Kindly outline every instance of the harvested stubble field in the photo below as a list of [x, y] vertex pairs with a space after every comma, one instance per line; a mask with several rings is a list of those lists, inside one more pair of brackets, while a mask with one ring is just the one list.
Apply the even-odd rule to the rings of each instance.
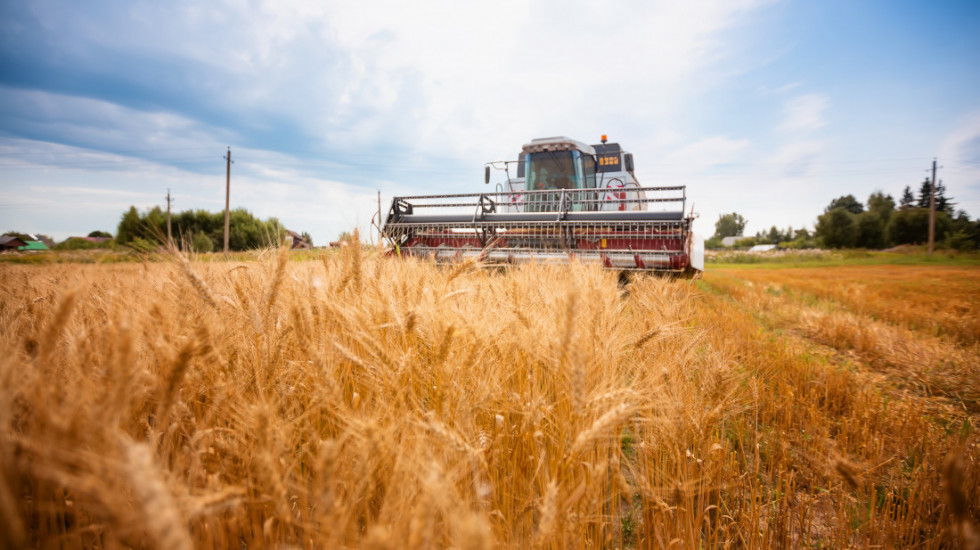
[[894, 266], [715, 271], [696, 283], [645, 277], [619, 288], [615, 274], [583, 266], [530, 266], [496, 274], [467, 265], [452, 268], [388, 259], [350, 247], [316, 261], [292, 261], [274, 250], [251, 262], [170, 261], [107, 265], [0, 265], [0, 535], [7, 546], [188, 548], [289, 546], [318, 548], [663, 547], [693, 548], [884, 547], [948, 548], [976, 544], [980, 495], [977, 422], [980, 411], [980, 269]]

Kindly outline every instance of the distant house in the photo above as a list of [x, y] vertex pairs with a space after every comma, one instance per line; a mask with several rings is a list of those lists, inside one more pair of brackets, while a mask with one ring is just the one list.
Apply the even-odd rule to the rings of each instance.
[[54, 247], [56, 243], [48, 237], [44, 235], [28, 235], [33, 240], [42, 242], [45, 246], [47, 250]]
[[312, 249], [312, 244], [305, 239], [304, 239], [302, 235], [293, 231], [287, 230], [286, 242], [290, 244], [291, 249]]
[[99, 244], [100, 243], [104, 243], [112, 240], [112, 237], [92, 237], [84, 236], [86, 237], [78, 236], [73, 236], [69, 239], [79, 239], [90, 242]]
[[737, 241], [746, 237], [742, 236], [728, 236], [721, 239], [722, 246], [729, 247], [734, 246]]
[[5, 251], [15, 251], [20, 249], [20, 247], [27, 246], [27, 242], [17, 237], [4, 235], [5, 236], [0, 236], [0, 250]]
[[28, 240], [24, 246], [17, 247], [19, 251], [44, 251], [49, 250], [49, 247], [43, 242], [39, 240]]

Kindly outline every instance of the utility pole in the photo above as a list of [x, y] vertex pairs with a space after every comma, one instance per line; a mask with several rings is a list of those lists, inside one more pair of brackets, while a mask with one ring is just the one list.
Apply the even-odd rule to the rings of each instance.
[[168, 187], [168, 192], [166, 197], [167, 203], [167, 231], [168, 247], [172, 248], [173, 244], [171, 228], [171, 204], [173, 200], [170, 193], [170, 189]]
[[935, 157], [932, 164], [932, 177], [930, 183], [930, 195], [929, 206], [930, 210], [929, 217], [928, 244], [928, 251], [929, 255], [932, 255], [934, 250], [935, 228], [935, 199], [936, 177], [937, 163]]
[[230, 216], [229, 212], [230, 198], [230, 167], [232, 163], [230, 145], [225, 157], [226, 161], [226, 201], [225, 216], [224, 239], [224, 253], [228, 255], [229, 249]]

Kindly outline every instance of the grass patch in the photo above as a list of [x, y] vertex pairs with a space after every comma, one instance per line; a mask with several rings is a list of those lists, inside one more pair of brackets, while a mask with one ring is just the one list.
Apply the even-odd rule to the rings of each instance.
[[817, 250], [791, 251], [776, 251], [756, 253], [740, 252], [717, 252], [706, 256], [706, 271], [713, 268], [736, 269], [769, 269], [792, 268], [887, 265], [980, 266], [980, 253], [972, 252], [968, 253], [953, 251], [937, 251], [932, 255], [916, 249], [897, 252], [856, 250], [834, 251]]

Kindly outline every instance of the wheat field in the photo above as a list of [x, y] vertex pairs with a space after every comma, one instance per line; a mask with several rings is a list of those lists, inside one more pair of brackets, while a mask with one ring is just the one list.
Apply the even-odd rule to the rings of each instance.
[[445, 268], [418, 261], [399, 261], [354, 245], [310, 260], [269, 249], [251, 261], [211, 261], [174, 255], [163, 260], [109, 265], [0, 265], [0, 536], [7, 547], [131, 548], [791, 548], [980, 548], [980, 468], [976, 425], [980, 408], [980, 269], [870, 267], [716, 271], [695, 282], [643, 276], [621, 287], [615, 274], [586, 266], [527, 266], [496, 273], [468, 264]]

